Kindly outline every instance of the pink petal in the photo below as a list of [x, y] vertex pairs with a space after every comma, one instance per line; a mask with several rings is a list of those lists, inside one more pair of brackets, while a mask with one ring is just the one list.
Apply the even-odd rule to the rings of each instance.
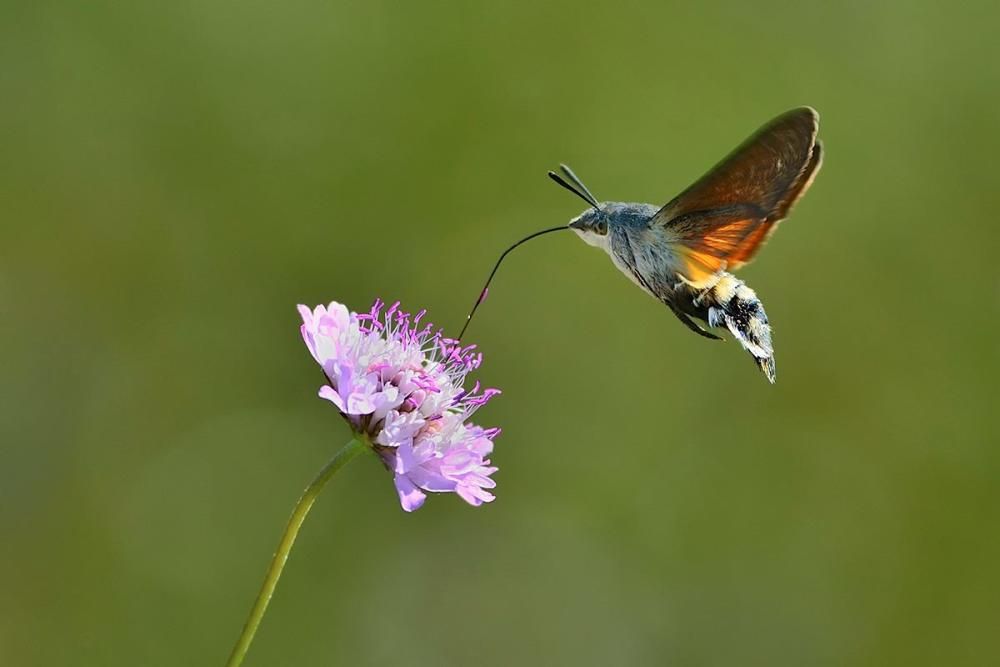
[[303, 321], [305, 327], [311, 327], [313, 322], [313, 311], [309, 308], [302, 304], [297, 305], [297, 309]]
[[484, 502], [490, 502], [496, 499], [494, 495], [476, 486], [470, 486], [460, 485], [455, 489], [460, 497], [472, 506], [479, 506]]
[[319, 391], [319, 397], [320, 397], [333, 403], [341, 412], [346, 414], [347, 412], [346, 406], [342, 398], [333, 388], [328, 385], [323, 385]]
[[412, 442], [402, 442], [396, 449], [396, 458], [394, 470], [399, 475], [403, 475], [419, 466], [422, 460], [417, 458], [413, 450]]
[[358, 392], [354, 392], [349, 395], [347, 401], [347, 409], [345, 413], [355, 415], [363, 415], [370, 414], [375, 411], [375, 404], [371, 395]]
[[404, 475], [395, 475], [394, 481], [399, 497], [401, 505], [404, 511], [411, 512], [420, 508], [426, 499], [426, 495], [421, 491]]
[[448, 479], [439, 473], [425, 466], [421, 466], [408, 471], [408, 476], [412, 482], [422, 489], [427, 491], [436, 492], [454, 492], [456, 485], [455, 481]]

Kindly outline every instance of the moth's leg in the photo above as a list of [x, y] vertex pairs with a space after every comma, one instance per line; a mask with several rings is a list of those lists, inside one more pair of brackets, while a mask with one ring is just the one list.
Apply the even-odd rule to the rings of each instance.
[[692, 304], [697, 308], [702, 308], [707, 300], [714, 296], [715, 292], [715, 288], [718, 283], [716, 283], [708, 287], [698, 290], [697, 293], [692, 296]]
[[703, 337], [714, 340], [723, 340], [722, 338], [704, 329], [691, 319], [684, 313], [680, 310], [670, 301], [664, 300], [664, 302], [671, 310], [679, 320], [691, 330]]
[[697, 308], [701, 308], [705, 300], [714, 294], [715, 287], [719, 284], [721, 273], [711, 284], [705, 287], [696, 288], [689, 283], [682, 280], [675, 283], [673, 287], [673, 292], [686, 292], [692, 295], [692, 304]]

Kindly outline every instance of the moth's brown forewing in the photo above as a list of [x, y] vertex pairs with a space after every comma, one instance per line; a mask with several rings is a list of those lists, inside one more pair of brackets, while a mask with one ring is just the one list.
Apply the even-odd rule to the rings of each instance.
[[807, 106], [780, 115], [763, 127], [705, 175], [658, 211], [651, 223], [663, 225], [674, 238], [675, 249], [684, 261], [685, 277], [694, 284], [704, 282], [721, 270], [735, 270], [750, 261], [793, 205], [807, 190], [821, 165], [822, 149], [816, 138], [819, 117], [816, 111]]

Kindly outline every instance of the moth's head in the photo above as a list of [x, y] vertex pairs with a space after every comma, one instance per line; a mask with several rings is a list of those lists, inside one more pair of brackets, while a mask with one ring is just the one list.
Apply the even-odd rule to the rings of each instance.
[[589, 208], [571, 221], [568, 226], [590, 245], [600, 247], [605, 247], [609, 228], [609, 215], [601, 206], [597, 208]]
[[587, 202], [592, 207], [570, 221], [568, 226], [572, 229], [586, 242], [591, 245], [601, 247], [607, 247], [607, 237], [609, 229], [610, 218], [606, 206], [602, 206], [570, 168], [565, 165], [560, 165], [560, 169], [566, 179], [555, 173], [550, 171], [548, 175], [557, 183]]

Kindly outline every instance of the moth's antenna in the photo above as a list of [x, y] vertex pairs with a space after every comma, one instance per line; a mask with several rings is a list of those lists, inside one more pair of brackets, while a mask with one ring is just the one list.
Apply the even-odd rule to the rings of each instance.
[[549, 171], [548, 176], [559, 185], [573, 193], [585, 201], [590, 205], [597, 210], [599, 210], [599, 205], [592, 195], [585, 194], [571, 185], [555, 172]]
[[571, 169], [567, 164], [560, 164], [560, 170], [578, 187], [580, 191], [585, 194], [587, 199], [595, 208], [599, 208], [596, 198], [592, 194], [575, 173]]
[[569, 229], [568, 225], [564, 225], [543, 230], [533, 233], [518, 241], [506, 249], [500, 256], [488, 277], [475, 303], [470, 312], [457, 340], [461, 340], [479, 306], [485, 299], [488, 293], [488, 288], [500, 265], [506, 256], [517, 247], [526, 242], [539, 236], [552, 232]]

